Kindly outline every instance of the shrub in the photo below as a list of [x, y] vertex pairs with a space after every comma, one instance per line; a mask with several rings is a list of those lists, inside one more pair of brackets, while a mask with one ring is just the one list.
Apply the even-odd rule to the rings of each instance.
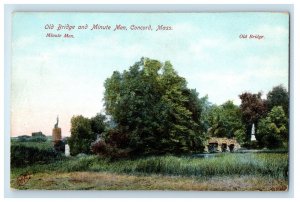
[[121, 132], [120, 130], [116, 129], [111, 129], [106, 132], [101, 134], [101, 138], [91, 144], [91, 148], [92, 152], [100, 156], [106, 157], [112, 159], [123, 158], [128, 157], [131, 151], [129, 148], [129, 139], [127, 134]]
[[91, 148], [93, 152], [94, 153], [100, 156], [108, 158], [113, 159], [125, 158], [129, 156], [131, 150], [127, 148], [128, 149], [121, 149], [115, 145], [113, 145], [109, 144], [102, 140], [100, 141], [98, 141], [92, 144]]
[[99, 140], [101, 141], [97, 141], [93, 143], [92, 142], [91, 148], [93, 153], [97, 154], [101, 156], [104, 155], [102, 156], [106, 156], [108, 152], [109, 148], [108, 150], [108, 145], [104, 142], [106, 141], [103, 141]]
[[23, 167], [37, 163], [48, 163], [56, 159], [62, 158], [60, 157], [62, 156], [51, 148], [43, 149], [36, 147], [29, 147], [21, 144], [11, 145], [11, 166], [14, 167]]

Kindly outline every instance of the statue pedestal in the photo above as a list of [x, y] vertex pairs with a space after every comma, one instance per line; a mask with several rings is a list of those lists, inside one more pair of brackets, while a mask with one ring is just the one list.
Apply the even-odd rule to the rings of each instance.
[[61, 133], [61, 128], [54, 128], [52, 132], [52, 138], [54, 143], [59, 142], [57, 141], [61, 141], [62, 138]]

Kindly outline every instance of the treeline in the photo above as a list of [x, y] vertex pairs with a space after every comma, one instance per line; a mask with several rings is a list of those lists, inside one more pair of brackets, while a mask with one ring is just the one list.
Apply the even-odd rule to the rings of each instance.
[[[207, 96], [200, 97], [196, 89], [188, 89], [186, 80], [175, 71], [170, 62], [162, 63], [156, 60], [143, 58], [128, 69], [121, 73], [117, 71], [113, 72], [112, 76], [105, 81], [105, 88], [104, 99], [106, 115], [98, 114], [91, 119], [80, 116], [74, 116], [71, 121], [71, 135], [69, 142], [72, 156], [81, 153], [96, 153], [100, 155], [112, 157], [120, 157], [136, 155], [159, 154], [179, 154], [203, 151], [205, 142], [209, 137], [220, 137], [237, 138], [242, 145], [249, 148], [254, 147], [261, 148], [266, 147], [270, 148], [281, 147], [288, 144], [288, 109], [289, 99], [287, 90], [281, 85], [274, 87], [267, 95], [267, 100], [262, 99], [262, 93], [253, 94], [248, 92], [240, 94], [241, 106], [237, 106], [230, 100], [219, 106], [210, 103]], [[255, 124], [257, 142], [251, 144], [251, 126]]]
[[[261, 148], [268, 147], [266, 148], [287, 147], [288, 139], [288, 122], [289, 98], [287, 90], [282, 86], [280, 85], [275, 87], [269, 92], [267, 94], [267, 99], [262, 99], [262, 93], [253, 94], [248, 92], [243, 93], [239, 96], [241, 100], [240, 106], [234, 105], [232, 101], [228, 101], [221, 105], [220, 106], [214, 105], [209, 106], [205, 120], [208, 126], [207, 134], [208, 136], [219, 137], [236, 138], [241, 145], [247, 148]], [[254, 124], [256, 141], [251, 141], [252, 128]]]

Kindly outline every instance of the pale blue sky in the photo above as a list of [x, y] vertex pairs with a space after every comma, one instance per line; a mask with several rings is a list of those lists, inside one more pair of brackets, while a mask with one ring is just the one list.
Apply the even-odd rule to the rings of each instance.
[[[94, 116], [98, 112], [103, 112], [103, 84], [105, 79], [111, 76], [114, 70], [122, 71], [143, 57], [147, 57], [164, 61], [169, 60], [180, 75], [186, 77], [189, 88], [196, 88], [201, 97], [207, 94], [212, 103], [221, 104], [228, 100], [233, 100], [236, 104], [240, 103], [238, 95], [245, 91], [256, 92], [261, 91], [265, 94], [276, 85], [282, 84], [288, 88], [288, 66], [289, 16], [284, 13], [220, 13], [160, 14], [132, 14], [70, 13], [17, 13], [13, 14], [12, 41], [12, 92], [11, 96], [12, 124], [12, 136], [32, 133], [36, 131], [41, 131], [50, 136], [58, 113], [64, 137], [70, 135], [70, 120], [72, 116], [81, 114], [88, 117]], [[44, 30], [45, 24], [93, 25], [97, 23], [103, 25], [111, 25], [113, 29], [116, 24], [131, 25], [152, 25], [154, 31], [122, 31], [80, 30], [66, 31]], [[74, 34], [75, 39], [51, 38], [44, 37], [49, 33]], [[259, 34], [264, 36], [263, 40], [247, 39], [239, 39], [240, 34]], [[173, 31], [155, 31], [157, 25], [169, 25], [173, 27]]]

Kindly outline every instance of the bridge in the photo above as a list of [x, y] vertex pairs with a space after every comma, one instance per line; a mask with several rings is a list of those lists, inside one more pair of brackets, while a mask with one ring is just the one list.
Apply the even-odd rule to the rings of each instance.
[[208, 152], [212, 153], [215, 152], [233, 152], [242, 147], [240, 145], [235, 138], [230, 139], [228, 138], [221, 138], [211, 137], [210, 140], [209, 138], [205, 144], [205, 151]]

